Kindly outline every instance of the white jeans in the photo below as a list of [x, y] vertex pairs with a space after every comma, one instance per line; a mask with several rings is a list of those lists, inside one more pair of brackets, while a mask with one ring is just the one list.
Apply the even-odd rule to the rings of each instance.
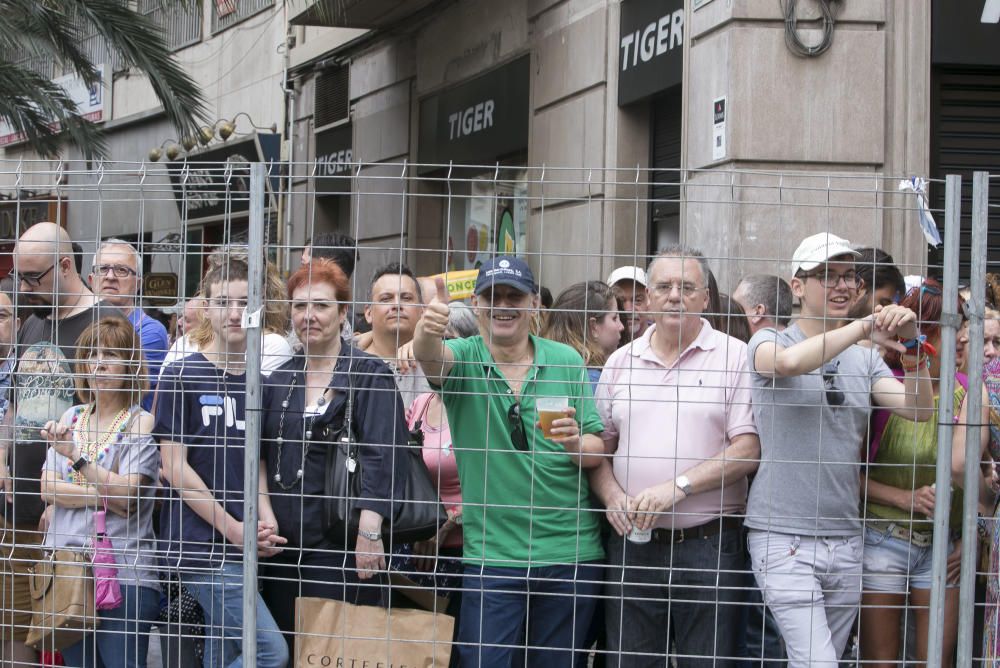
[[837, 665], [844, 651], [860, 606], [862, 570], [862, 537], [812, 537], [751, 530], [748, 539], [754, 573], [766, 604], [775, 618], [786, 646], [790, 666]]

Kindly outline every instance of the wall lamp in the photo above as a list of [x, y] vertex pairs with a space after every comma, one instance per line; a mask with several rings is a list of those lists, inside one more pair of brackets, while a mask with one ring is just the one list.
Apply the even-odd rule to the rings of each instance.
[[[174, 138], [163, 141], [160, 146], [150, 149], [148, 155], [148, 159], [152, 162], [158, 162], [165, 154], [167, 159], [172, 161], [177, 159], [181, 152], [181, 147]], [[163, 150], [166, 145], [166, 151]]]
[[[260, 130], [267, 130], [274, 134], [278, 131], [276, 122], [269, 126], [261, 126], [256, 124], [247, 112], [238, 112], [231, 120], [219, 119], [210, 125], [202, 126], [195, 135], [188, 135], [181, 138], [180, 142], [172, 139], [164, 141], [159, 147], [150, 150], [148, 155], [150, 162], [158, 162], [165, 154], [167, 159], [172, 161], [178, 158], [182, 149], [186, 152], [192, 152], [198, 145], [207, 146], [217, 137], [224, 142], [237, 133], [237, 120], [241, 117], [245, 117], [253, 129]], [[167, 149], [163, 150], [168, 143]]]

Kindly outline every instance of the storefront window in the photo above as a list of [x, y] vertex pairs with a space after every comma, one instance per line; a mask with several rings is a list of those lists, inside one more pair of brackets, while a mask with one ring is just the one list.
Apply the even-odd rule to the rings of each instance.
[[524, 256], [526, 248], [528, 209], [528, 191], [525, 171], [518, 169], [501, 170], [499, 179], [495, 171], [453, 182], [448, 210], [447, 242], [449, 270], [474, 269], [495, 253]]

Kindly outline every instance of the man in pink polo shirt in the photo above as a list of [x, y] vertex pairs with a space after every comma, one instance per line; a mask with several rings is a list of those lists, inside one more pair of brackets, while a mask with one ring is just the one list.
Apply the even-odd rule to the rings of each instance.
[[663, 250], [649, 265], [648, 314], [655, 322], [641, 337], [614, 353], [605, 365], [595, 396], [603, 423], [606, 451], [614, 456], [595, 470], [590, 481], [608, 509], [608, 518], [617, 533], [609, 538], [606, 619], [611, 666], [662, 666], [672, 639], [679, 666], [734, 666], [737, 649], [743, 567], [742, 518], [747, 492], [747, 475], [757, 467], [760, 448], [751, 408], [745, 344], [713, 329], [701, 314], [708, 309], [707, 262], [699, 251], [677, 245]]

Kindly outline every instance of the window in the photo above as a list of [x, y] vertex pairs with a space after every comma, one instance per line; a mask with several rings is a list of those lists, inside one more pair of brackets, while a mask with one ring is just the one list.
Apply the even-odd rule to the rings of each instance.
[[349, 95], [349, 69], [346, 65], [335, 69], [322, 72], [316, 77], [315, 86], [314, 123], [316, 128], [347, 120], [350, 116]]
[[164, 30], [164, 37], [171, 50], [176, 50], [201, 42], [202, 24], [202, 17], [201, 4], [197, 2], [167, 3], [162, 0], [138, 0], [137, 9], [138, 13], [148, 16], [153, 22]]
[[274, 5], [274, 0], [212, 0], [212, 30], [213, 34], [226, 29]]

